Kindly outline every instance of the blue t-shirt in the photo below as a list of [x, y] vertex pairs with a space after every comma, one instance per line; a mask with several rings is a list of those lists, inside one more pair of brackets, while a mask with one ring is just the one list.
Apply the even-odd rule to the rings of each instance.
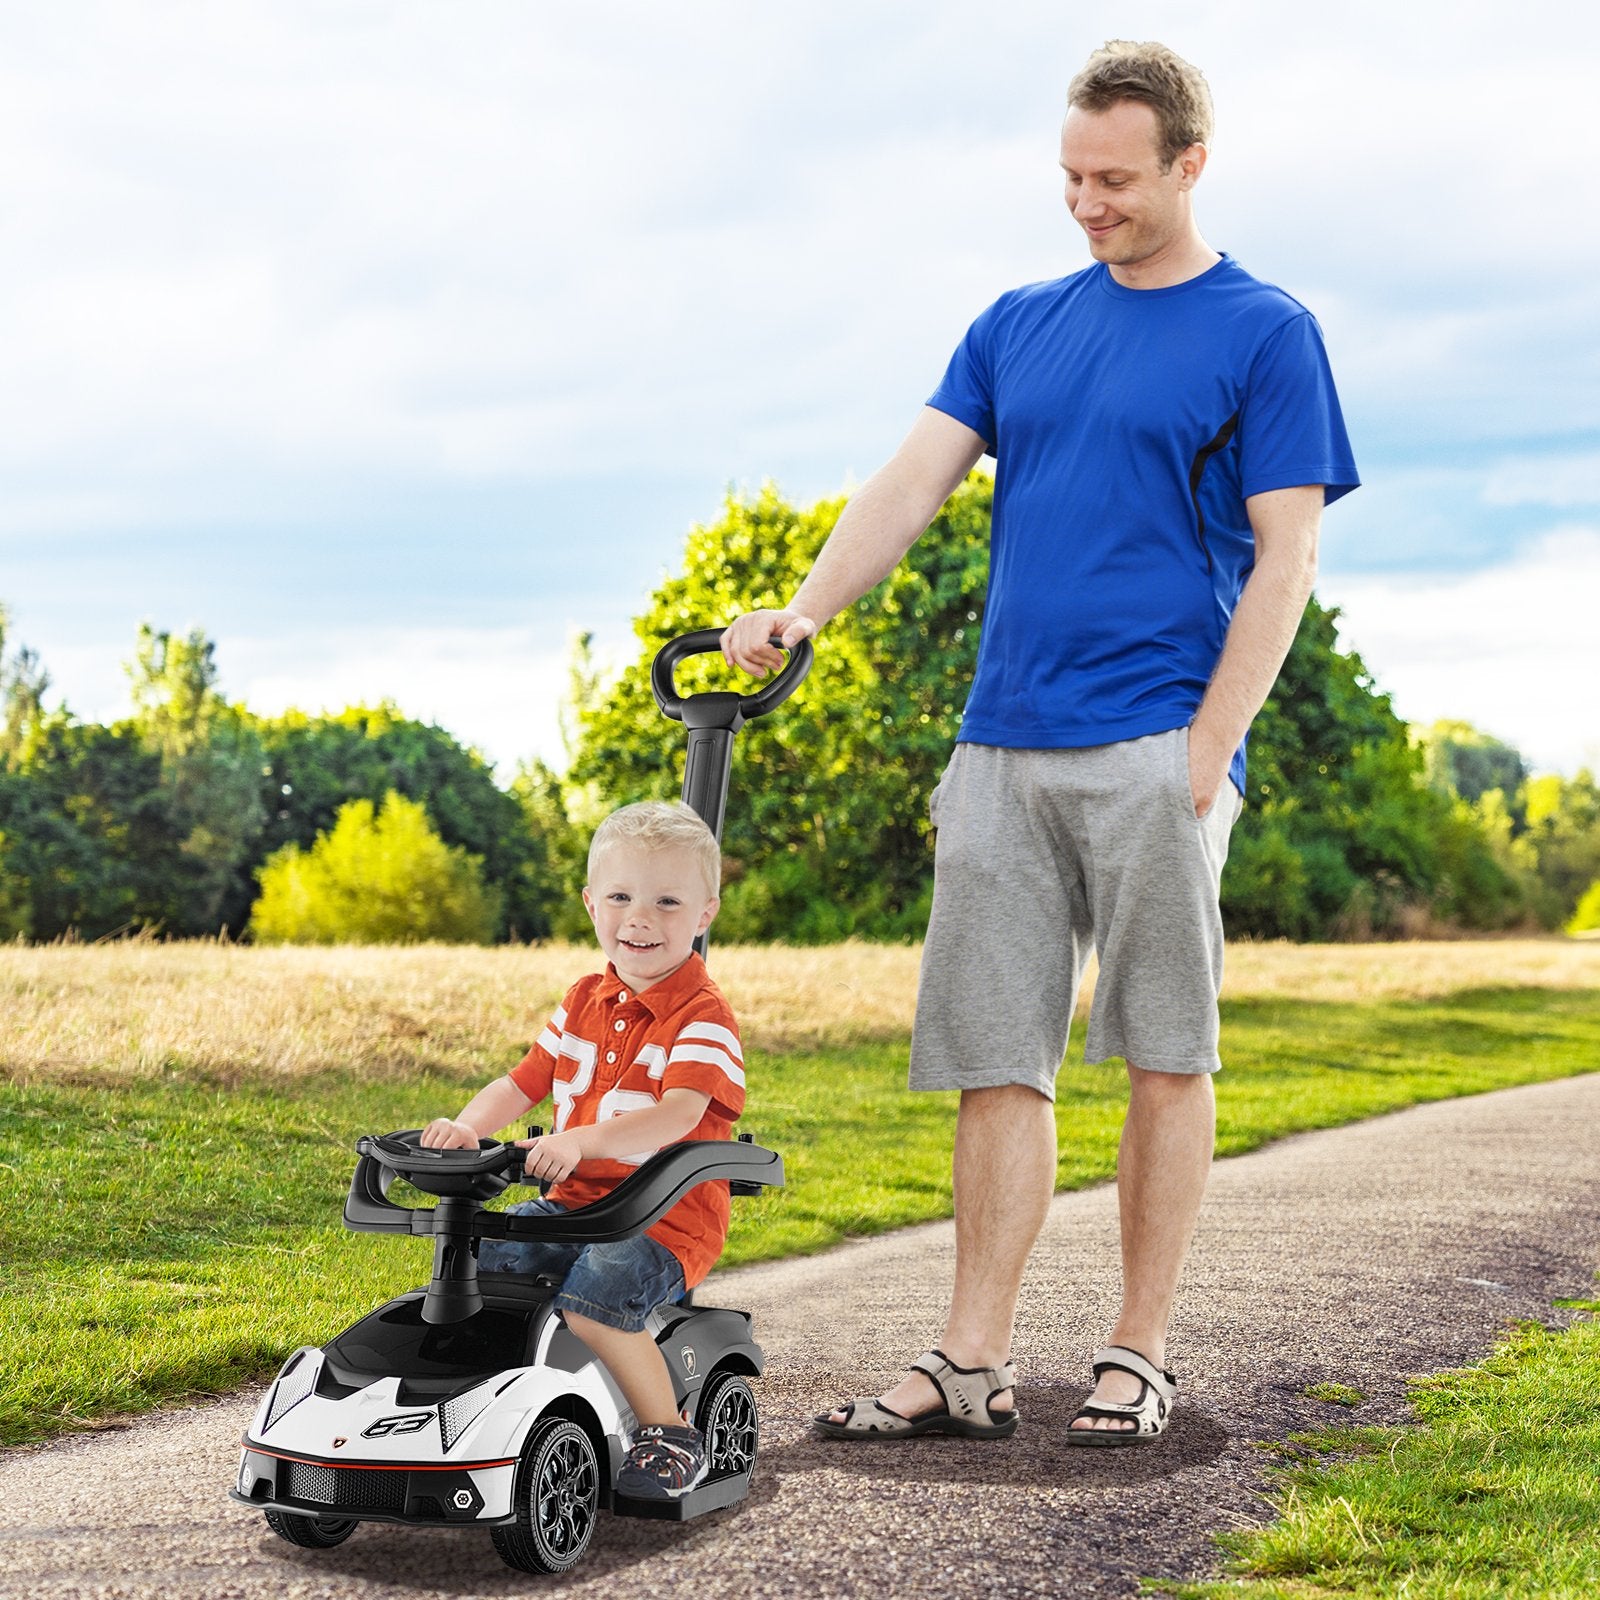
[[[1134, 291], [1117, 283], [1105, 265], [1005, 294], [974, 321], [929, 403], [982, 435], [996, 461], [989, 586], [974, 679], [959, 737], [963, 741], [1028, 748], [1088, 746], [1164, 732], [1191, 722], [1215, 668], [1236, 602], [1254, 563], [1254, 540], [1243, 501], [1265, 490], [1321, 483], [1328, 503], [1359, 484], [1318, 324], [1301, 304], [1225, 257], [1204, 274], [1173, 287]], [[1229, 775], [1244, 790], [1243, 745]]]

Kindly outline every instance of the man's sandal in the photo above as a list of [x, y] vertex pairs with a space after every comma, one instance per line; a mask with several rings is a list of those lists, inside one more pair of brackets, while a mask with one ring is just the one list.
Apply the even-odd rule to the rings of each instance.
[[1101, 1418], [1134, 1421], [1135, 1428], [1068, 1428], [1066, 1437], [1069, 1446], [1110, 1447], [1150, 1442], [1166, 1430], [1177, 1393], [1177, 1381], [1173, 1374], [1157, 1368], [1142, 1355], [1127, 1347], [1110, 1346], [1097, 1350], [1092, 1367], [1097, 1385], [1102, 1372], [1117, 1369], [1141, 1380], [1141, 1391], [1136, 1401], [1124, 1404], [1085, 1404], [1071, 1420]]
[[1006, 1437], [1015, 1431], [1019, 1421], [1016, 1411], [992, 1411], [989, 1406], [998, 1395], [1015, 1386], [1015, 1370], [1009, 1362], [1000, 1367], [961, 1368], [936, 1349], [913, 1361], [912, 1368], [927, 1374], [944, 1400], [942, 1409], [908, 1418], [884, 1406], [878, 1398], [858, 1398], [833, 1409], [844, 1412], [844, 1422], [836, 1423], [826, 1411], [814, 1418], [816, 1429], [825, 1437], [861, 1441], [884, 1441], [934, 1433], [989, 1439]]

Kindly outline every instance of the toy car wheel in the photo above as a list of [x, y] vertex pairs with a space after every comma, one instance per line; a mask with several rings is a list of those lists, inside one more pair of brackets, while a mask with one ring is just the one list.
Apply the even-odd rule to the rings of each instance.
[[758, 1449], [758, 1421], [755, 1395], [749, 1383], [737, 1373], [721, 1372], [713, 1375], [704, 1388], [696, 1411], [696, 1422], [706, 1440], [710, 1476], [748, 1475], [753, 1469]]
[[597, 1520], [600, 1478], [596, 1449], [586, 1429], [566, 1419], [551, 1416], [535, 1426], [524, 1449], [514, 1494], [515, 1524], [490, 1529], [496, 1551], [508, 1565], [522, 1571], [554, 1574], [569, 1570], [586, 1552]]
[[298, 1546], [312, 1548], [330, 1548], [345, 1541], [358, 1525], [357, 1519], [295, 1515], [275, 1510], [269, 1510], [264, 1513], [267, 1524], [279, 1537]]

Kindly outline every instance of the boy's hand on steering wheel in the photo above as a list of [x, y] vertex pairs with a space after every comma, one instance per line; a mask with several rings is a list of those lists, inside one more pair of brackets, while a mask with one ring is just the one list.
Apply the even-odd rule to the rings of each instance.
[[464, 1123], [450, 1118], [441, 1117], [431, 1120], [424, 1129], [419, 1142], [422, 1147], [447, 1149], [460, 1148], [476, 1149], [479, 1144], [478, 1133]]
[[551, 1183], [558, 1182], [570, 1175], [582, 1158], [577, 1136], [573, 1131], [516, 1141], [517, 1147], [526, 1149], [525, 1171], [530, 1175]]

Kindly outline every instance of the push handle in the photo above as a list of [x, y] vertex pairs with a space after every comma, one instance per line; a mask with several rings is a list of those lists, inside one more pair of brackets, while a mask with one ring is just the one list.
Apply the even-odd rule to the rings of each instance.
[[[684, 699], [677, 691], [674, 681], [676, 665], [687, 657], [698, 654], [720, 653], [724, 628], [706, 628], [680, 636], [664, 645], [653, 660], [651, 671], [652, 692], [662, 713], [674, 720], [684, 720]], [[749, 720], [769, 713], [790, 696], [810, 671], [814, 652], [811, 641], [803, 638], [790, 650], [786, 663], [774, 679], [756, 692], [736, 697], [741, 720]], [[780, 638], [774, 636], [769, 642], [780, 649], [785, 648]]]

